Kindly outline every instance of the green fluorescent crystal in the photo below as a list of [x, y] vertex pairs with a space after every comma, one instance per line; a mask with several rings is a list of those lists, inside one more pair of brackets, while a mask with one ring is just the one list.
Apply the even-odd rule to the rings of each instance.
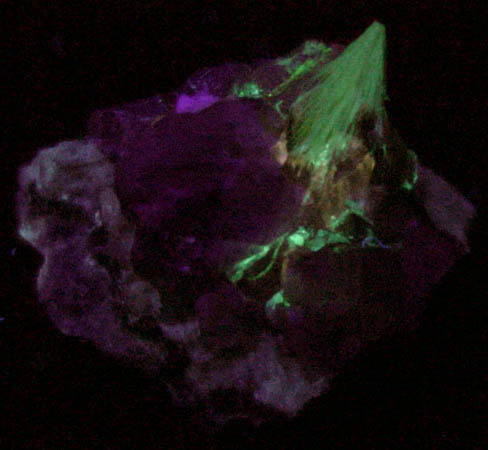
[[261, 88], [257, 83], [252, 82], [248, 82], [240, 86], [236, 83], [233, 87], [233, 91], [234, 95], [240, 98], [260, 98], [265, 94]]
[[273, 297], [266, 303], [266, 307], [267, 307], [273, 310], [277, 308], [275, 307], [281, 306], [288, 307], [292, 306], [290, 304], [285, 298], [283, 294], [283, 290], [280, 290], [280, 291], [273, 295]]
[[299, 54], [284, 58], [280, 58], [277, 60], [277, 64], [283, 66], [288, 72], [291, 75], [295, 74], [299, 71], [304, 70], [299, 68], [304, 65], [301, 61], [301, 55], [312, 57], [316, 60], [323, 62], [331, 55], [332, 49], [321, 42], [317, 41], [309, 40], [311, 41], [306, 41], [302, 50]]
[[385, 118], [384, 102], [386, 95], [384, 73], [385, 45], [386, 39], [384, 26], [375, 21], [358, 39], [351, 43], [337, 59], [322, 66], [314, 76], [317, 83], [316, 87], [304, 93], [295, 101], [294, 106], [297, 112], [296, 123], [292, 130], [292, 154], [302, 157], [307, 165], [314, 167], [328, 163], [334, 153], [339, 154], [346, 150], [355, 131], [358, 113], [362, 111], [373, 112], [378, 118]]
[[417, 182], [418, 178], [417, 163], [417, 158], [418, 160], [416, 153], [410, 150], [408, 152], [408, 158], [410, 158], [412, 162], [413, 169], [410, 175], [410, 178], [405, 180], [402, 186], [401, 187], [406, 190], [409, 191], [413, 190]]
[[302, 64], [293, 72], [289, 78], [279, 85], [272, 90], [268, 95], [270, 97], [276, 96], [280, 94], [292, 83], [303, 76], [307, 73], [310, 72], [317, 66], [318, 62], [315, 60], [309, 59]]
[[296, 231], [288, 237], [288, 242], [289, 246], [293, 246], [298, 247], [304, 246], [306, 241], [308, 240], [311, 234], [303, 227], [299, 227], [297, 231]]
[[242, 279], [246, 274], [252, 270], [254, 266], [268, 256], [271, 250], [273, 250], [270, 261], [267, 265], [264, 270], [255, 275], [247, 275], [246, 278], [250, 280], [255, 280], [263, 277], [271, 270], [276, 261], [280, 249], [287, 236], [287, 232], [268, 245], [258, 246], [251, 246], [250, 249], [252, 254], [236, 263], [227, 273], [228, 279], [233, 282], [236, 282]]

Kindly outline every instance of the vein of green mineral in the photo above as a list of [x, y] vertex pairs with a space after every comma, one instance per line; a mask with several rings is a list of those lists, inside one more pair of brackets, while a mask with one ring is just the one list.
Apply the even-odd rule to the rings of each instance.
[[[322, 43], [311, 41], [307, 41], [301, 54], [307, 56], [316, 57], [312, 59], [308, 59], [304, 62], [299, 62], [297, 56], [286, 58], [279, 58], [276, 63], [284, 67], [290, 75], [286, 80], [274, 88], [270, 92], [266, 92], [255, 82], [247, 82], [242, 85], [236, 84], [233, 87], [233, 92], [237, 97], [252, 98], [273, 98], [279, 95], [289, 87], [294, 82], [301, 78], [308, 73], [312, 71], [321, 63], [326, 61], [333, 50]], [[283, 101], [278, 101], [274, 106], [281, 115], [280, 106]]]
[[[250, 255], [236, 263], [227, 273], [228, 278], [233, 282], [237, 282], [245, 276], [249, 280], [256, 280], [262, 278], [271, 270], [277, 259], [280, 250], [285, 242], [289, 248], [306, 247], [313, 252], [317, 251], [328, 245], [347, 244], [351, 242], [352, 237], [347, 237], [338, 232], [320, 229], [317, 231], [300, 226], [296, 231], [285, 233], [267, 245], [257, 246], [250, 246]], [[260, 261], [262, 261], [269, 256], [270, 260], [264, 269], [257, 274], [251, 275], [248, 272]]]
[[417, 182], [418, 178], [418, 173], [416, 168], [418, 159], [416, 153], [409, 149], [408, 153], [408, 157], [413, 160], [415, 168], [410, 175], [410, 179], [406, 179], [401, 187], [407, 191], [412, 191]]

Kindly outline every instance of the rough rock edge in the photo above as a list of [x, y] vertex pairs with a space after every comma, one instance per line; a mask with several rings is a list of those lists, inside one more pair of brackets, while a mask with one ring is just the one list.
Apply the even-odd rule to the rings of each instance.
[[[182, 396], [182, 392], [172, 389], [175, 396], [184, 403], [208, 401], [214, 391], [235, 389], [252, 397], [255, 402], [287, 415], [295, 415], [310, 398], [320, 395], [328, 385], [323, 376], [310, 381], [297, 362], [289, 363], [287, 368], [280, 360], [277, 342], [269, 336], [253, 336], [255, 349], [236, 358], [211, 354], [199, 340], [201, 334], [197, 317], [185, 323], [168, 324], [160, 314], [161, 302], [157, 289], [134, 273], [130, 260], [134, 230], [122, 215], [119, 201], [113, 189], [113, 168], [94, 143], [87, 141], [71, 141], [61, 143], [51, 148], [40, 150], [31, 163], [20, 170], [18, 202], [19, 235], [37, 249], [44, 257], [37, 284], [39, 298], [51, 319], [64, 334], [94, 342], [104, 351], [156, 374], [164, 366], [167, 355], [165, 340], [169, 340], [184, 348], [190, 357], [191, 365], [185, 370], [185, 380], [192, 393]], [[109, 242], [103, 249], [113, 258], [117, 258], [122, 272], [116, 277], [96, 259], [97, 250], [89, 243], [92, 232], [105, 226], [109, 233]], [[62, 219], [55, 207], [75, 207], [84, 217], [73, 224], [73, 233], [66, 236], [54, 231]], [[141, 317], [148, 317], [158, 321], [162, 337], [155, 342], [144, 338], [132, 329]], [[33, 202], [34, 195], [37, 202], [54, 203], [52, 211], [41, 213]], [[61, 274], [69, 265], [73, 279], [80, 278], [79, 284], [67, 282]], [[236, 411], [231, 416], [251, 417], [250, 411]]]
[[[134, 231], [121, 214], [119, 201], [113, 190], [113, 168], [93, 143], [80, 141], [61, 142], [53, 148], [40, 150], [32, 162], [20, 169], [17, 208], [20, 237], [27, 241], [43, 255], [43, 262], [37, 280], [39, 299], [53, 322], [65, 334], [95, 342], [104, 351], [137, 365], [151, 372], [157, 372], [166, 359], [166, 350], [163, 343], [143, 339], [123, 325], [124, 315], [128, 317], [138, 311], [131, 311], [131, 299], [137, 291], [142, 304], [146, 303], [146, 308], [152, 315], [160, 308], [159, 295], [154, 288], [134, 274], [129, 260]], [[96, 260], [97, 249], [88, 242], [94, 231], [103, 227], [109, 231], [109, 242], [105, 249], [111, 258], [118, 257], [118, 263], [122, 269], [120, 276], [116, 277]], [[67, 280], [58, 273], [69, 266], [73, 280]], [[77, 211], [80, 215], [70, 220], [63, 209]], [[79, 295], [78, 304], [73, 303], [73, 294]], [[51, 210], [43, 211], [43, 205]]]

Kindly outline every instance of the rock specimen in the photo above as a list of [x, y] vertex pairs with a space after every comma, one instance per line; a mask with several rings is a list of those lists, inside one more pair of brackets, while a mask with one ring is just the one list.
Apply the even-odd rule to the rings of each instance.
[[227, 64], [198, 72], [177, 92], [93, 113], [86, 138], [40, 150], [32, 162], [20, 170], [17, 209], [20, 236], [35, 247], [45, 258], [37, 280], [39, 299], [61, 332], [95, 342], [103, 351], [151, 372], [166, 384], [179, 404], [203, 406], [209, 419], [220, 423], [239, 416], [258, 423], [273, 413], [295, 416], [308, 400], [327, 391], [330, 382], [363, 346], [385, 334], [412, 327], [423, 308], [422, 297], [469, 248], [466, 232], [475, 208], [435, 173], [421, 165], [389, 123], [384, 107], [384, 27], [376, 22], [347, 49], [310, 40], [286, 57], [244, 65]]

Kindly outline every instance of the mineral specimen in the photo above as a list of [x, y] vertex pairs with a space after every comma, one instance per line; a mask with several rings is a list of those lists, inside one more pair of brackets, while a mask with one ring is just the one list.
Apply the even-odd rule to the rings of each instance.
[[[385, 27], [376, 22], [346, 49], [310, 40], [286, 57], [244, 65], [229, 64], [204, 70], [191, 77], [180, 91], [93, 113], [85, 138], [40, 150], [32, 162], [20, 170], [17, 209], [20, 235], [45, 257], [37, 281], [39, 299], [61, 332], [95, 342], [103, 351], [151, 372], [165, 383], [179, 404], [203, 406], [210, 420], [221, 423], [238, 416], [260, 423], [273, 413], [295, 416], [307, 401], [326, 392], [332, 379], [367, 344], [385, 334], [413, 326], [424, 305], [421, 299], [459, 257], [469, 251], [466, 230], [475, 208], [451, 186], [424, 166], [400, 138], [386, 117], [384, 67]], [[175, 352], [184, 356], [168, 376], [165, 370]]]

